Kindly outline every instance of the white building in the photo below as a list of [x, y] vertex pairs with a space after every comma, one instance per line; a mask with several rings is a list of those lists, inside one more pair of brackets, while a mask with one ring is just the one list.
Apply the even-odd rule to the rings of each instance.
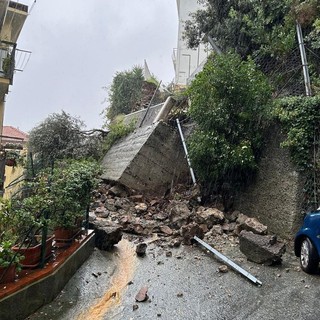
[[201, 5], [195, 0], [176, 0], [177, 4], [178, 14], [179, 19], [178, 40], [177, 48], [173, 51], [173, 61], [175, 69], [175, 85], [179, 86], [183, 86], [187, 85], [193, 77], [195, 73], [201, 70], [206, 59], [208, 55], [207, 46], [202, 44], [196, 49], [188, 49], [186, 43], [183, 39], [185, 21], [190, 19], [189, 14], [201, 8]]

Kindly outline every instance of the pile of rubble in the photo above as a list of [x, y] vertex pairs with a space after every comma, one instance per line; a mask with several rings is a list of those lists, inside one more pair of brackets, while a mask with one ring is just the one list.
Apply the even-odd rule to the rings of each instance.
[[188, 245], [192, 243], [195, 235], [209, 243], [215, 244], [224, 240], [236, 244], [240, 243], [240, 249], [251, 260], [258, 263], [270, 264], [281, 261], [281, 256], [285, 250], [284, 244], [277, 241], [276, 237], [267, 235], [267, 227], [255, 219], [236, 211], [225, 213], [217, 208], [201, 206], [197, 201], [199, 194], [197, 188], [186, 189], [182, 186], [178, 186], [171, 194], [160, 198], [142, 195], [118, 185], [113, 185], [103, 183], [94, 193], [94, 201], [91, 205], [89, 220], [91, 225], [96, 231], [96, 246], [104, 250], [108, 249], [121, 240], [122, 232], [134, 235], [142, 238], [148, 236], [157, 234], [157, 238], [164, 246], [177, 247], [182, 243]]

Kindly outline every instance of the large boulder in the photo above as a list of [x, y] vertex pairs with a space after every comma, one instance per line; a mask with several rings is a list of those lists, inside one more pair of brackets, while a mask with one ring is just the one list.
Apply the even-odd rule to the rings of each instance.
[[91, 223], [91, 228], [92, 226], [95, 231], [95, 245], [98, 249], [103, 250], [109, 250], [122, 239], [122, 230], [121, 226], [114, 224], [111, 223], [107, 221], [99, 220], [97, 219]]
[[264, 264], [269, 265], [281, 263], [282, 259], [281, 258], [285, 252], [286, 248], [285, 244], [277, 241], [277, 237], [274, 235], [261, 235], [255, 234], [250, 231], [242, 230], [239, 237], [240, 241], [240, 249], [246, 256], [249, 260], [260, 264]]

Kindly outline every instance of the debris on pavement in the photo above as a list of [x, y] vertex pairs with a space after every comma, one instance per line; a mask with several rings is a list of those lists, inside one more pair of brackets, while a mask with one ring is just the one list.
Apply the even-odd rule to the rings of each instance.
[[135, 298], [136, 301], [139, 302], [144, 302], [148, 300], [148, 294], [147, 296], [148, 288], [149, 287], [144, 286], [146, 287], [142, 287], [137, 294]]
[[261, 235], [255, 234], [250, 231], [242, 230], [239, 236], [240, 242], [240, 248], [241, 252], [245, 254], [248, 260], [256, 263], [269, 265], [278, 264], [282, 262], [282, 256], [285, 252], [286, 248], [285, 244], [277, 240], [277, 237], [273, 235]]
[[141, 257], [145, 256], [147, 247], [147, 244], [145, 243], [139, 243], [136, 247], [136, 254], [140, 257]]
[[195, 235], [194, 240], [195, 240], [211, 252], [220, 260], [224, 262], [233, 269], [241, 274], [246, 277], [255, 284], [259, 286], [263, 285], [261, 284], [263, 283], [248, 272], [239, 266], [231, 260], [218, 251], [196, 236]]

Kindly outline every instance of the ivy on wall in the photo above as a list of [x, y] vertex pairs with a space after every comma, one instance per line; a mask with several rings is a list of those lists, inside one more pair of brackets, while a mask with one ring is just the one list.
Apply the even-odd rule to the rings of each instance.
[[306, 180], [304, 189], [305, 197], [305, 202], [303, 206], [305, 210], [315, 209], [319, 205], [320, 191], [320, 157], [319, 153], [320, 139], [320, 95], [312, 97], [292, 97], [280, 99], [275, 101], [275, 107], [272, 114], [282, 123], [283, 130], [287, 137], [281, 146], [289, 148], [292, 160], [299, 170], [305, 174]]

